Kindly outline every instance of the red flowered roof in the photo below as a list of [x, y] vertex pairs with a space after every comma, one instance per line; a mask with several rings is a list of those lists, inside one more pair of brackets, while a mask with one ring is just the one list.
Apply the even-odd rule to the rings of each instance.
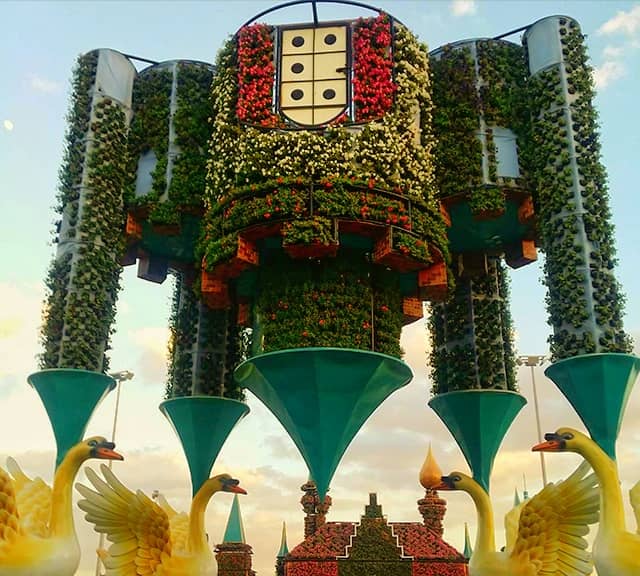
[[[389, 523], [398, 539], [398, 544], [403, 547], [404, 556], [422, 560], [445, 560], [451, 562], [465, 562], [464, 557], [452, 546], [443, 541], [438, 535], [420, 523], [400, 522]], [[344, 522], [328, 522], [319, 528], [315, 534], [311, 536], [291, 550], [289, 558], [302, 559], [322, 559], [333, 560], [337, 557], [344, 557], [352, 536], [356, 533], [356, 523]]]
[[297, 558], [310, 558], [334, 559], [338, 556], [344, 556], [346, 547], [349, 545], [351, 536], [355, 534], [356, 523], [347, 522], [330, 522], [321, 526], [316, 532], [290, 551], [290, 557]]
[[464, 557], [455, 548], [444, 541], [435, 533], [420, 523], [396, 522], [392, 522], [391, 525], [394, 533], [398, 538], [399, 543], [403, 548], [404, 555], [416, 558], [441, 559], [460, 561], [464, 561]]

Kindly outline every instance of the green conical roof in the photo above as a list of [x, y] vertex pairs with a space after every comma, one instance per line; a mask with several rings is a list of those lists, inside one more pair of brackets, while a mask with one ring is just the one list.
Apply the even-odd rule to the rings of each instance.
[[286, 528], [286, 523], [283, 521], [281, 540], [280, 548], [277, 555], [278, 558], [282, 558], [286, 556], [289, 552], [287, 543]]
[[233, 500], [223, 539], [223, 543], [246, 543], [244, 528], [241, 515], [238, 496], [239, 495], [235, 494]]
[[514, 490], [514, 507], [516, 507], [520, 505], [521, 504], [521, 500], [517, 489], [516, 487]]
[[468, 528], [468, 524], [465, 522], [464, 527], [465, 525], [465, 544], [463, 554], [465, 558], [470, 559], [473, 553], [473, 550], [470, 541], [470, 537]]

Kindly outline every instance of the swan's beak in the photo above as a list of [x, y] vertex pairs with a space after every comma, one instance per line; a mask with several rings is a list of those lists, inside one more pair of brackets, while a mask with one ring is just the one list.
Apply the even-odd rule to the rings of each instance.
[[112, 460], [124, 460], [123, 456], [114, 450], [115, 446], [114, 442], [102, 442], [95, 447], [94, 452], [94, 457], [101, 459]]
[[242, 487], [238, 486], [233, 486], [228, 489], [229, 493], [230, 492], [247, 495], [246, 494], [248, 493]]
[[432, 487], [432, 489], [437, 491], [440, 490], [455, 490], [455, 486], [453, 482], [449, 476], [442, 476], [440, 483]]
[[223, 485], [222, 489], [223, 491], [246, 495], [247, 493], [243, 488], [239, 486], [239, 480], [231, 478], [229, 479], [223, 480]]
[[557, 452], [565, 450], [566, 446], [566, 442], [561, 437], [554, 433], [545, 434], [545, 438], [546, 442], [539, 443], [532, 447], [531, 451], [550, 452]]

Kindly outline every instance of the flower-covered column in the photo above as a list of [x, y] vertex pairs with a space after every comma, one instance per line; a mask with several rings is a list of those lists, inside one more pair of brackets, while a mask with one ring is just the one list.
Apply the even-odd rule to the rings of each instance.
[[61, 216], [56, 239], [57, 251], [46, 280], [49, 291], [42, 334], [44, 349], [40, 362], [42, 368], [79, 368], [100, 372], [108, 369], [107, 353], [114, 318], [121, 268], [119, 260], [122, 253], [122, 230], [124, 226], [123, 191], [126, 175], [126, 140], [131, 111], [131, 90], [136, 71], [130, 61], [120, 53], [110, 50], [95, 50], [80, 57], [74, 74], [72, 99], [65, 157], [62, 169], [58, 199], [58, 211]]
[[434, 395], [455, 390], [476, 389], [491, 389], [516, 390], [515, 365], [511, 316], [509, 309], [508, 279], [503, 265], [494, 259], [488, 261], [487, 275], [458, 278], [454, 294], [447, 303], [431, 305], [430, 325], [432, 344], [431, 363]]
[[187, 274], [178, 274], [176, 278], [170, 323], [170, 354], [169, 375], [166, 393], [166, 398], [194, 395], [206, 395], [221, 396], [241, 400], [244, 395], [233, 378], [233, 369], [243, 359], [246, 346], [243, 334], [244, 328], [236, 323], [237, 309], [227, 310], [212, 310], [197, 298], [193, 288], [193, 283], [189, 282]]
[[605, 172], [600, 160], [600, 145], [598, 137], [597, 115], [592, 104], [594, 96], [593, 82], [582, 35], [578, 23], [567, 17], [554, 16], [540, 21], [528, 28], [524, 40], [527, 49], [530, 73], [529, 85], [533, 122], [531, 149], [532, 171], [538, 192], [537, 202], [540, 213], [540, 233], [545, 253], [545, 280], [548, 290], [547, 304], [553, 335], [549, 338], [553, 359], [562, 359], [581, 354], [601, 352], [630, 352], [631, 344], [622, 324], [624, 298], [614, 275], [615, 251]]

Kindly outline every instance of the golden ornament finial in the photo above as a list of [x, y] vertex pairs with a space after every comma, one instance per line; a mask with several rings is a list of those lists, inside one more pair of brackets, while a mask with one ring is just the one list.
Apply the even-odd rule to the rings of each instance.
[[437, 485], [441, 482], [442, 472], [433, 455], [431, 444], [430, 444], [426, 459], [420, 471], [419, 480], [421, 484], [425, 489], [429, 489]]

